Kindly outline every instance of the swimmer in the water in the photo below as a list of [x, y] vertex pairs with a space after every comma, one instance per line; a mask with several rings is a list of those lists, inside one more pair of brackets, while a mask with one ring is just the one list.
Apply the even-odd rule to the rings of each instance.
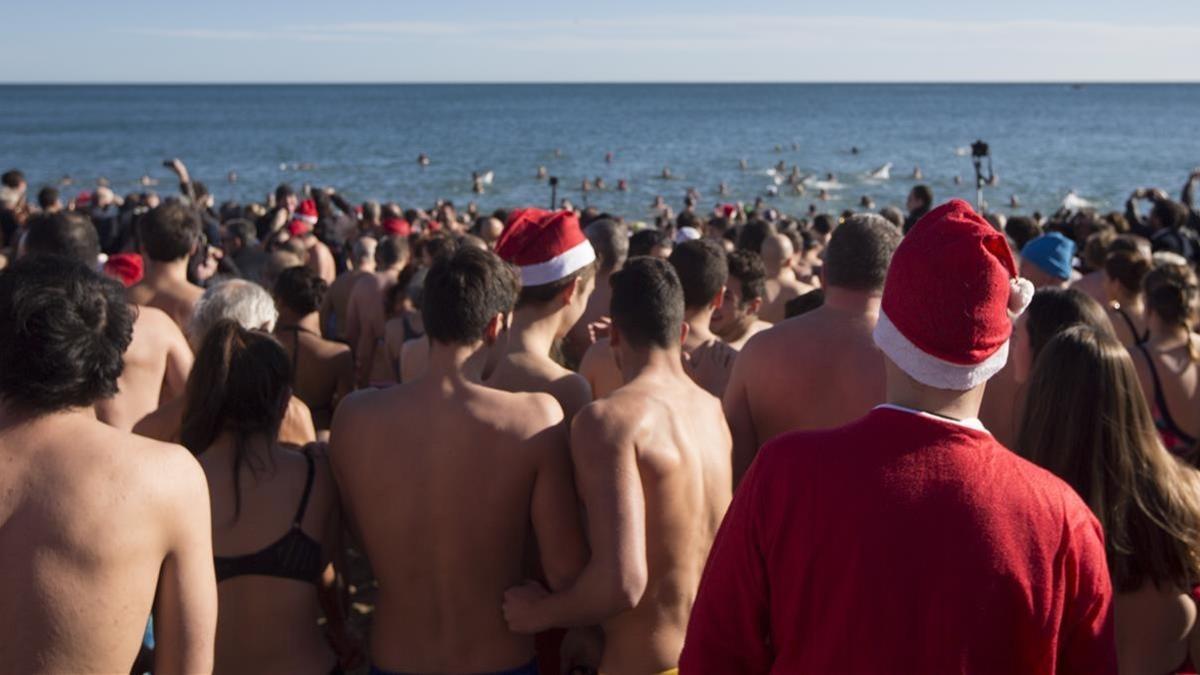
[[856, 155], [860, 153], [860, 149], [856, 146], [852, 146], [851, 151], [850, 149], [851, 154]]
[[628, 191], [628, 182], [624, 179], [619, 179], [617, 185], [617, 190], [623, 192]]
[[666, 204], [664, 198], [660, 195], [656, 195], [651, 205], [651, 209], [661, 209], [666, 208]]
[[872, 210], [875, 208], [875, 202], [871, 197], [867, 195], [863, 195], [860, 200], [860, 206], [865, 209]]
[[593, 183], [596, 190], [606, 190], [606, 183], [603, 178], [599, 176], [594, 179]]
[[781, 159], [775, 166], [775, 171], [778, 173], [782, 173], [787, 170], [786, 163]]
[[668, 180], [672, 178], [672, 173], [669, 167], [664, 167], [661, 173], [661, 179]]
[[803, 184], [798, 182], [793, 185], [793, 193], [798, 196], [802, 196], [807, 192]]
[[774, 152], [779, 153], [783, 150], [782, 146], [778, 144], [774, 146]]
[[798, 151], [799, 149], [799, 144], [795, 142], [794, 141], [791, 145], [792, 150], [794, 151]]
[[607, 152], [605, 156], [605, 159], [606, 163], [612, 163], [614, 157], [612, 152]]
[[238, 175], [236, 171], [232, 170], [228, 172], [227, 179], [230, 184], [238, 182]]
[[959, 175], [955, 175], [953, 181], [955, 185], [961, 185], [962, 183], [962, 177]]
[[723, 181], [718, 184], [718, 195], [724, 196], [729, 194], [729, 189], [726, 183]]
[[536, 172], [536, 178], [540, 180], [546, 179], [548, 175], [548, 169], [544, 166], [539, 166]]
[[427, 154], [421, 153], [418, 157], [417, 161], [420, 166], [424, 167], [430, 165], [430, 159]]
[[591, 181], [585, 178], [581, 184], [581, 191], [586, 194], [591, 191]]
[[1012, 194], [1010, 197], [1010, 207], [1015, 209], [1021, 207], [1021, 202], [1016, 194]]
[[148, 175], [144, 175], [140, 178], [139, 183], [143, 186], [149, 187], [158, 185], [158, 180], [153, 178]]
[[749, 167], [747, 159], [739, 159], [739, 169], [743, 171], [748, 170]]
[[823, 188], [818, 192], [818, 199], [824, 201], [828, 201], [830, 198], [829, 192]]
[[556, 148], [554, 151], [554, 155], [557, 159], [562, 157], [562, 152], [561, 148]]
[[472, 191], [476, 194], [484, 194], [484, 185], [482, 177], [480, 176], [478, 172], [472, 172], [472, 183], [473, 181]]
[[912, 180], [922, 180], [924, 179], [922, 170], [919, 166], [915, 166], [912, 175]]

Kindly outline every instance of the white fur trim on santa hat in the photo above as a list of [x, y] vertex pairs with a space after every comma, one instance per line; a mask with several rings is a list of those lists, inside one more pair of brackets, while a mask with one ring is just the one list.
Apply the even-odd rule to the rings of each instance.
[[561, 254], [545, 262], [520, 267], [522, 286], [536, 286], [552, 283], [560, 280], [589, 264], [595, 260], [595, 252], [590, 242], [585, 240]]
[[925, 352], [903, 335], [882, 310], [873, 333], [874, 343], [900, 368], [912, 378], [925, 385], [943, 390], [966, 391], [984, 383], [1003, 368], [1007, 361], [1010, 341], [1005, 341], [997, 351], [979, 364], [969, 365], [958, 364], [946, 361]]
[[294, 216], [294, 219], [307, 223], [311, 225], [315, 225], [319, 219], [318, 216], [308, 215], [301, 214], [297, 212]]

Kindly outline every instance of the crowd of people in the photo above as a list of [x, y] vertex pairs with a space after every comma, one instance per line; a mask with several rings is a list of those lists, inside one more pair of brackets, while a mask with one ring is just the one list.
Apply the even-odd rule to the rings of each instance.
[[[1178, 202], [1159, 189], [1134, 190], [1123, 213], [1081, 209], [1006, 218], [915, 186], [904, 209], [790, 216], [761, 205], [687, 206], [641, 227], [595, 209], [460, 211], [447, 201], [426, 209], [347, 201], [333, 189], [279, 187], [260, 204], [220, 203], [174, 159], [179, 195], [116, 194], [104, 184], [65, 205], [52, 187], [31, 198], [19, 170], [0, 176], [0, 584], [0, 670], [15, 672], [218, 673], [1132, 673], [1192, 672], [1200, 651], [1200, 280], [1200, 214], [1192, 200], [1200, 171], [1190, 174]], [[351, 610], [353, 560], [366, 561], [371, 606]], [[354, 611], [370, 620], [365, 644], [353, 627]]]

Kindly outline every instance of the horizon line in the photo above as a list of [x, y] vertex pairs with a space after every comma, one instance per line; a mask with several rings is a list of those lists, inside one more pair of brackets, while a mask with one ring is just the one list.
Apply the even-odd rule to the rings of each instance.
[[527, 86], [532, 85], [569, 86], [607, 85], [628, 86], [642, 86], [646, 85], [673, 86], [706, 85], [711, 86], [766, 85], [885, 85], [889, 86], [924, 85], [1057, 85], [1067, 86], [1110, 85], [1134, 86], [1139, 85], [1200, 85], [1200, 79], [1128, 80], [1009, 80], [998, 79], [994, 80], [647, 80], [586, 80], [582, 81], [536, 80], [473, 80], [349, 81], [236, 81], [214, 80], [178, 81], [163, 80], [139, 81], [0, 81], [0, 86], [78, 86], [82, 87], [119, 86]]

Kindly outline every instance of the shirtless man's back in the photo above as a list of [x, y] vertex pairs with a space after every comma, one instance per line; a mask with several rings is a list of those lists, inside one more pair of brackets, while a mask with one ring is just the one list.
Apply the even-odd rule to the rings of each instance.
[[[0, 339], [7, 347], [0, 363], [0, 453], [6, 469], [0, 473], [0, 656], [5, 671], [25, 673], [130, 672], [153, 605], [157, 643], [156, 673], [211, 671], [217, 610], [206, 482], [198, 464], [184, 448], [142, 439], [97, 421], [91, 409], [97, 399], [115, 391], [121, 353], [129, 343], [133, 320], [119, 286], [79, 264], [40, 257], [20, 262], [0, 278]], [[34, 320], [19, 325], [12, 318], [19, 313]]]
[[150, 307], [138, 307], [132, 341], [124, 356], [125, 366], [118, 383], [119, 392], [111, 398], [98, 401], [96, 405], [96, 415], [102, 422], [129, 432], [139, 420], [157, 409], [161, 403], [182, 395], [187, 378], [192, 366], [193, 356], [185, 337], [175, 322], [161, 310]]
[[[361, 392], [346, 399], [335, 416], [330, 455], [345, 507], [379, 581], [379, 601], [373, 618], [371, 656], [374, 666], [392, 672], [487, 672], [520, 667], [533, 659], [533, 639], [509, 631], [499, 604], [505, 589], [521, 581], [530, 521], [542, 552], [542, 565], [552, 586], [561, 587], [571, 581], [585, 559], [561, 411], [550, 395], [501, 392], [479, 384], [487, 342], [493, 342], [516, 293], [513, 279], [494, 254], [467, 247], [435, 265], [428, 278], [425, 323], [431, 339], [429, 369], [418, 379], [381, 391]], [[454, 281], [469, 277], [487, 289], [482, 295], [466, 293]], [[476, 325], [485, 314], [487, 326]]]
[[382, 343], [386, 322], [384, 303], [389, 288], [397, 282], [400, 271], [409, 261], [408, 241], [401, 237], [393, 235], [381, 241], [376, 250], [377, 271], [361, 277], [355, 284], [350, 293], [346, 314], [346, 339], [353, 349], [356, 366], [356, 382], [359, 386], [391, 384], [396, 380], [391, 367], [387, 362], [386, 351]]
[[153, 209], [138, 222], [138, 235], [145, 268], [143, 279], [127, 290], [127, 297], [131, 303], [160, 309], [173, 319], [182, 330], [186, 330], [196, 303], [203, 293], [203, 289], [189, 282], [187, 276], [188, 258], [199, 250], [201, 230], [199, 217], [192, 209], [178, 202], [166, 202]]
[[764, 240], [761, 254], [767, 275], [764, 285], [763, 305], [759, 313], [761, 319], [770, 323], [777, 323], [784, 320], [788, 301], [811, 290], [810, 286], [798, 280], [791, 268], [796, 251], [791, 241], [786, 234], [777, 233], [769, 236]]
[[548, 596], [539, 587], [527, 585], [506, 593], [506, 613], [515, 630], [538, 630], [550, 626], [601, 623], [606, 637], [600, 672], [655, 673], [676, 667], [692, 605], [711, 543], [731, 498], [730, 436], [718, 400], [693, 383], [683, 369], [679, 348], [684, 308], [679, 282], [669, 265], [658, 259], [635, 258], [613, 277], [613, 345], [629, 383], [581, 410], [572, 427], [572, 453], [576, 468], [576, 480], [587, 517], [592, 559], [571, 588]]
[[897, 228], [878, 216], [855, 216], [833, 233], [825, 265], [826, 303], [817, 310], [785, 321], [753, 337], [737, 357], [723, 400], [734, 441], [734, 480], [739, 480], [762, 444], [777, 435], [791, 430], [833, 428], [860, 417], [885, 399], [884, 361], [872, 338], [888, 263], [901, 238]]

